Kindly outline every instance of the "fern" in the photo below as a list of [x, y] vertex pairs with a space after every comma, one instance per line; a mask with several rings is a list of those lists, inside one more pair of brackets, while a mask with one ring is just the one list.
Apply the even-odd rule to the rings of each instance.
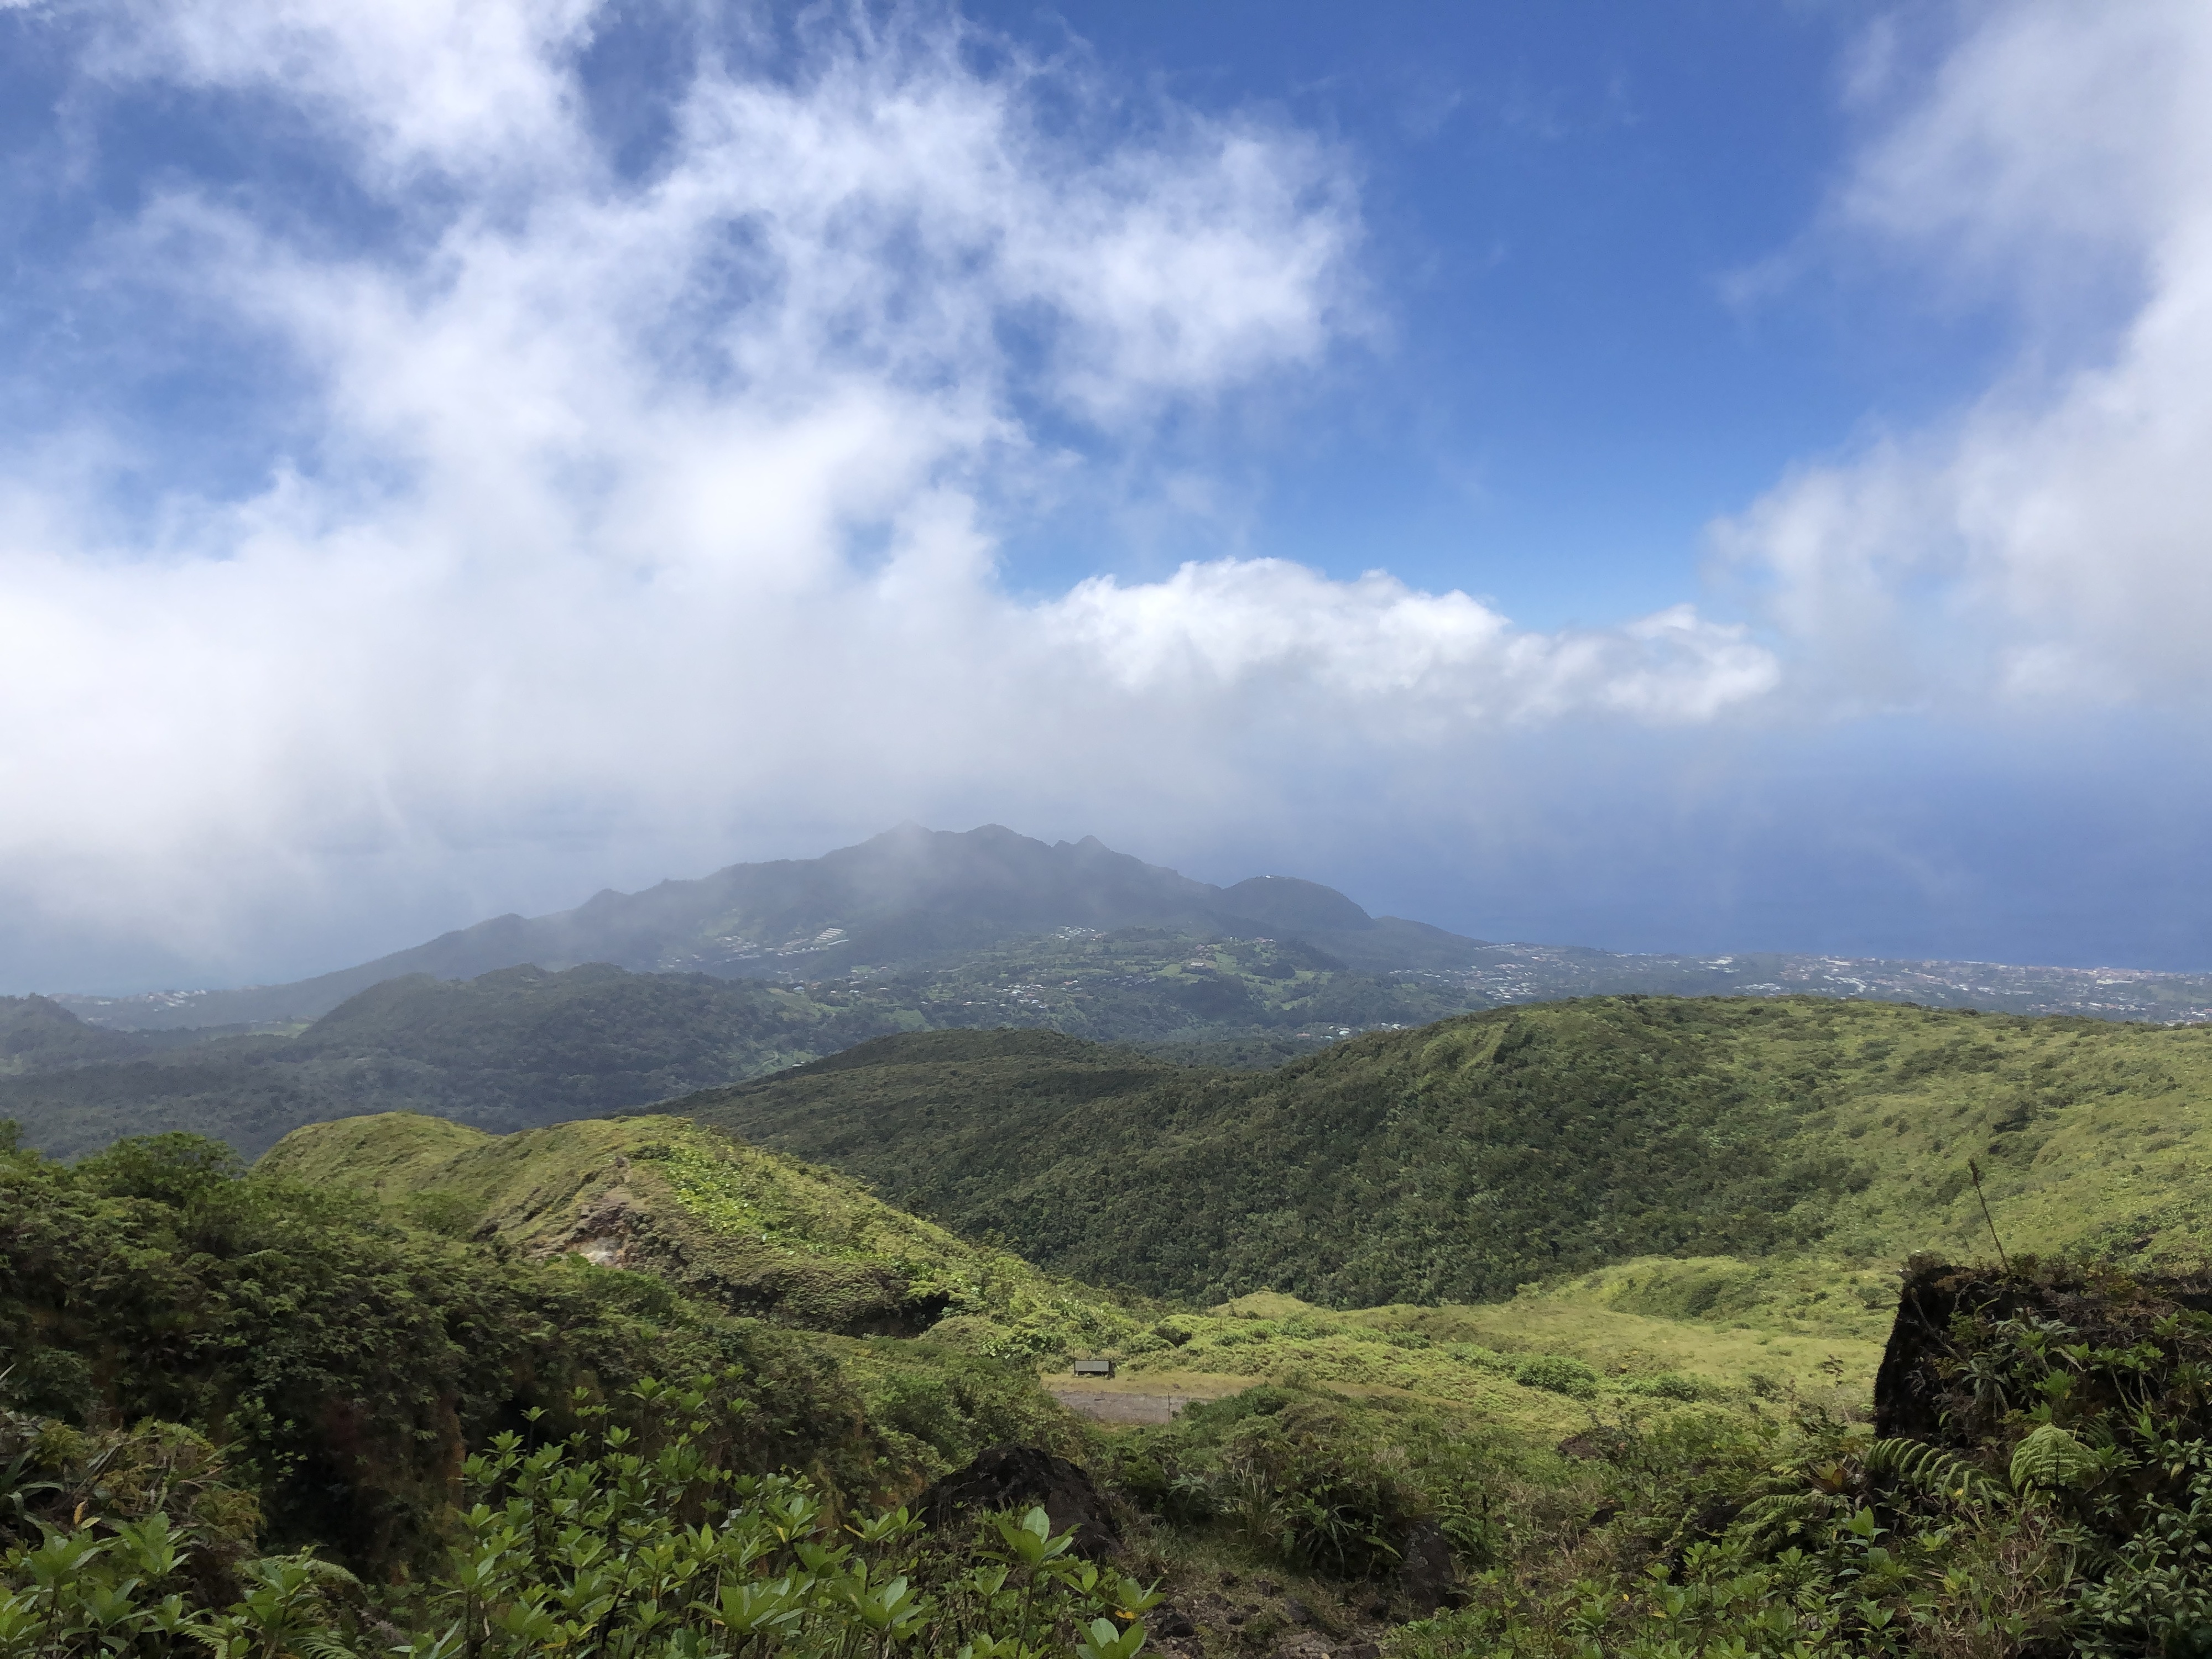
[[2098, 1461], [2095, 1454], [2067, 1430], [2046, 1422], [2037, 1427], [2015, 1447], [2008, 1474], [2015, 1490], [2034, 1486], [2054, 1489], [2068, 1486], [2095, 1469]]
[[1753, 1501], [1741, 1512], [1728, 1530], [1732, 1537], [1740, 1540], [1753, 1555], [1764, 1555], [1791, 1538], [1804, 1534], [1826, 1517], [1833, 1506], [1824, 1493], [1797, 1492], [1769, 1495]]
[[1927, 1495], [1956, 1502], [1989, 1503], [2002, 1499], [2002, 1489], [1969, 1461], [1931, 1443], [1898, 1437], [1878, 1440], [1863, 1455], [1862, 1465], [1870, 1477], [1892, 1480]]

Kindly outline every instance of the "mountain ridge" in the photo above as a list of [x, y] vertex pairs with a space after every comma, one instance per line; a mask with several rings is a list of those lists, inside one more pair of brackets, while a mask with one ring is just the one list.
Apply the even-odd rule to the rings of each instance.
[[1051, 1273], [1206, 1303], [1267, 1289], [1338, 1306], [1510, 1297], [1519, 1285], [1639, 1256], [1826, 1255], [1863, 1262], [1986, 1245], [1990, 1222], [1968, 1170], [1972, 1158], [2008, 1246], [2026, 1254], [2087, 1249], [2127, 1260], [2191, 1250], [2212, 1203], [2198, 1173], [2212, 1119], [2212, 1031], [1826, 1000], [1621, 997], [1492, 1009], [1410, 1030], [1376, 1031], [1265, 1072], [1115, 1075], [1104, 1055], [1007, 1042], [998, 1035], [882, 1038], [817, 1064], [666, 1103], [663, 1109], [850, 1175], [968, 1237], [998, 1237]]
[[600, 961], [637, 972], [699, 972], [732, 979], [832, 975], [860, 966], [921, 958], [1060, 928], [1165, 927], [1202, 936], [1291, 932], [1360, 967], [1462, 966], [1485, 943], [1401, 918], [1372, 916], [1340, 892], [1295, 877], [1256, 877], [1224, 889], [1109, 849], [1095, 836], [1048, 844], [994, 824], [957, 833], [907, 824], [819, 858], [735, 864], [697, 879], [671, 879], [631, 894], [605, 889], [573, 909], [532, 918], [498, 915], [362, 964], [283, 985], [107, 999], [63, 993], [52, 999], [94, 1025], [138, 1030], [283, 1023], [319, 1018], [370, 986], [415, 972], [459, 979], [524, 964], [556, 970]]
[[995, 824], [957, 833], [908, 824], [815, 859], [732, 865], [702, 878], [666, 881], [631, 894], [605, 889], [572, 909], [536, 917], [500, 915], [356, 966], [288, 984], [113, 998], [56, 993], [47, 1000], [100, 1030], [145, 1032], [295, 1028], [379, 983], [415, 973], [457, 981], [525, 964], [555, 971], [599, 962], [641, 973], [702, 973], [722, 979], [812, 982], [949, 962], [1026, 939], [1151, 927], [1197, 942], [1237, 938], [1295, 940], [1354, 970], [1419, 980], [1448, 1004], [1473, 1008], [1590, 995], [1808, 994], [1910, 1002], [2020, 1014], [2066, 1013], [2172, 1023], [2212, 1022], [2212, 975], [1768, 952], [1698, 955], [1618, 953], [1585, 946], [1489, 942], [1401, 917], [1373, 915], [1338, 890], [1295, 877], [1268, 874], [1218, 888], [1107, 848], [1096, 836], [1048, 844]]

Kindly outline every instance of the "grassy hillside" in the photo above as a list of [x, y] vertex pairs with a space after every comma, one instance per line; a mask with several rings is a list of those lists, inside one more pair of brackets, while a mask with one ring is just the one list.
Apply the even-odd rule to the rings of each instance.
[[[854, 1182], [671, 1117], [580, 1121], [497, 1138], [435, 1118], [392, 1114], [350, 1119], [295, 1131], [259, 1162], [258, 1172], [321, 1188], [367, 1192], [408, 1222], [543, 1260], [573, 1256], [650, 1274], [700, 1303], [772, 1322], [850, 1334], [928, 1335], [937, 1344], [1002, 1358], [1030, 1357], [1064, 1373], [1066, 1350], [1118, 1358], [1129, 1389], [1212, 1395], [1287, 1376], [1327, 1390], [1414, 1398], [1553, 1440], [1587, 1418], [1589, 1402], [1644, 1402], [1656, 1411], [1691, 1401], [1747, 1402], [1786, 1390], [1862, 1404], [1871, 1384], [1886, 1309], [1882, 1275], [1802, 1268], [1786, 1275], [1730, 1261], [1648, 1262], [1493, 1307], [1387, 1307], [1338, 1314], [1267, 1292], [1204, 1312], [1125, 1304], [1081, 1286], [1054, 1282], [1006, 1251], [980, 1248], [876, 1200]], [[975, 1038], [946, 1033], [931, 1043], [957, 1058]], [[1019, 1079], [1021, 1055], [997, 1059], [998, 1079]], [[1816, 1285], [1845, 1293], [1816, 1304], [1800, 1294]], [[1030, 1035], [1030, 1062], [1045, 1048], [1066, 1041]], [[1698, 1319], [1723, 1302], [1724, 1327]]]
[[969, 1346], [1011, 1355], [1059, 1352], [1071, 1344], [1106, 1345], [1139, 1328], [1140, 1316], [1080, 1287], [1056, 1283], [1006, 1251], [979, 1247], [877, 1200], [852, 1179], [749, 1146], [678, 1118], [653, 1117], [580, 1121], [498, 1137], [437, 1118], [385, 1113], [295, 1130], [258, 1163], [257, 1172], [322, 1189], [363, 1191], [410, 1221], [454, 1237], [496, 1243], [533, 1260], [575, 1255], [598, 1265], [647, 1273], [706, 1305], [782, 1325], [847, 1334], [916, 1335], [948, 1319]]
[[[1267, 1073], [1188, 1073], [1076, 1097], [1030, 1070], [1022, 1087], [1006, 1086], [977, 1052], [956, 1060], [895, 1038], [820, 1068], [690, 1097], [679, 1109], [744, 1137], [842, 1167], [973, 1237], [994, 1232], [1051, 1270], [1207, 1304], [1265, 1288], [1334, 1306], [1495, 1300], [1519, 1287], [1644, 1256], [1817, 1255], [1873, 1264], [1923, 1248], [1985, 1249], [1988, 1239], [1966, 1164], [1980, 1159], [1999, 1228], [2016, 1252], [2083, 1246], [2157, 1258], [2197, 1249], [2212, 1195], [2203, 1173], [2212, 1119], [2212, 1032], [1808, 1000], [1596, 999], [1479, 1013], [1415, 1031], [1373, 1033]], [[1103, 1078], [1096, 1058], [1066, 1062]]]

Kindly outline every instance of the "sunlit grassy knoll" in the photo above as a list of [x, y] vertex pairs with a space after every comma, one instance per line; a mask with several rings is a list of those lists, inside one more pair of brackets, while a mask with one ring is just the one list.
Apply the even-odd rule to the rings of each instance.
[[[1887, 1319], [1869, 1304], [1884, 1294], [1877, 1273], [1820, 1263], [1759, 1263], [1711, 1260], [1629, 1262], [1559, 1287], [1492, 1304], [1325, 1310], [1270, 1291], [1247, 1296], [1200, 1315], [1178, 1314], [1121, 1345], [1120, 1387], [1132, 1392], [1225, 1394], [1233, 1382], [1293, 1380], [1355, 1395], [1395, 1395], [1449, 1406], [1474, 1419], [1553, 1439], [1589, 1423], [1593, 1410], [1665, 1412], [1693, 1402], [1740, 1406], [1792, 1393], [1846, 1410], [1866, 1406]], [[1639, 1297], [1698, 1302], [1707, 1316], [1672, 1317], [1626, 1310], [1617, 1304]], [[1733, 1297], [1712, 1294], [1713, 1281], [1733, 1289]]]
[[1111, 1341], [1138, 1328], [1138, 1316], [1095, 1292], [1055, 1281], [1007, 1253], [976, 1246], [872, 1198], [855, 1180], [738, 1142], [682, 1119], [658, 1116], [579, 1121], [500, 1137], [417, 1114], [384, 1114], [298, 1129], [264, 1157], [259, 1170], [315, 1184], [363, 1189], [412, 1220], [459, 1237], [496, 1237], [531, 1255], [579, 1255], [601, 1265], [636, 1268], [731, 1310], [815, 1330], [912, 1334], [951, 1316], [944, 1340], [988, 1355], [1056, 1352], [1071, 1340]]

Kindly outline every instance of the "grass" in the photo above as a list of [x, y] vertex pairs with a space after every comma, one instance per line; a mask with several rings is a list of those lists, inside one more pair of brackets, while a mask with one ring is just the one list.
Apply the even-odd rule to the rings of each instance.
[[1354, 1396], [1395, 1396], [1449, 1408], [1465, 1419], [1549, 1442], [1587, 1426], [1594, 1413], [1664, 1414], [1689, 1404], [1740, 1408], [1792, 1395], [1851, 1416], [1866, 1409], [1889, 1316], [1878, 1300], [1893, 1297], [1893, 1276], [1819, 1261], [1756, 1262], [1714, 1260], [1636, 1261], [1497, 1304], [1388, 1305], [1332, 1312], [1275, 1292], [1255, 1293], [1200, 1314], [1176, 1314], [1111, 1350], [1121, 1373], [1110, 1383], [1073, 1380], [1061, 1365], [1046, 1373], [1048, 1382], [1122, 1393], [1220, 1397], [1261, 1382], [1294, 1382]]
[[854, 1179], [738, 1142], [683, 1119], [657, 1116], [581, 1121], [497, 1136], [422, 1115], [394, 1112], [296, 1129], [262, 1158], [258, 1170], [314, 1185], [364, 1190], [410, 1220], [457, 1237], [497, 1240], [534, 1258], [574, 1254], [597, 1264], [652, 1273], [683, 1291], [739, 1313], [803, 1328], [852, 1334], [914, 1334], [942, 1322], [942, 1340], [992, 1358], [1060, 1352], [1072, 1343], [1116, 1341], [1138, 1328], [1139, 1315], [1094, 1291], [1054, 1279], [1006, 1251], [972, 1244], [930, 1223], [882, 1204]]

